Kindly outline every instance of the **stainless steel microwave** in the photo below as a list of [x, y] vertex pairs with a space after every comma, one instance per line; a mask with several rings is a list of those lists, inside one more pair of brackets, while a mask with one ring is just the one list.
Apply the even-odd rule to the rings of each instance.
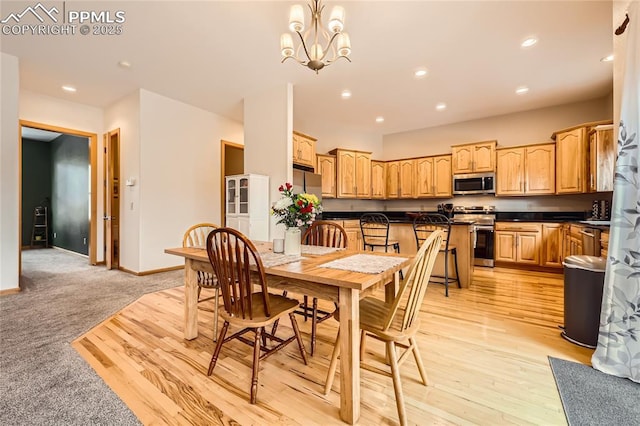
[[473, 174], [467, 174], [453, 175], [453, 194], [461, 195], [474, 194], [495, 194], [495, 173], [475, 173]]

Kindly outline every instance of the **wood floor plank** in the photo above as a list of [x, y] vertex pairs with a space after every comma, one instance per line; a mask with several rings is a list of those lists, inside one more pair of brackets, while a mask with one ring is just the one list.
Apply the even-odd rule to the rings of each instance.
[[[468, 289], [451, 288], [447, 299], [442, 285], [430, 284], [421, 311], [421, 327], [417, 339], [429, 380], [429, 386], [422, 385], [413, 358], [401, 366], [401, 377], [409, 422], [413, 424], [518, 424], [564, 425], [566, 421], [547, 357], [552, 356], [589, 364], [592, 351], [573, 345], [561, 338], [558, 327], [563, 321], [563, 280], [560, 274], [493, 268], [476, 268], [473, 281]], [[342, 424], [339, 417], [339, 379], [334, 382], [333, 390], [327, 397], [322, 392], [337, 329], [337, 322], [331, 319], [318, 326], [316, 353], [305, 367], [294, 344], [261, 362], [257, 405], [249, 404], [252, 352], [250, 347], [236, 341], [224, 345], [212, 377], [205, 375], [213, 349], [213, 300], [199, 303], [198, 338], [188, 341], [183, 339], [183, 289], [179, 287], [145, 296], [76, 340], [72, 345], [145, 424], [286, 424], [322, 425]], [[363, 369], [361, 375], [362, 402], [360, 424], [398, 424], [392, 379]], [[385, 369], [382, 343], [368, 338], [364, 361]], [[297, 317], [306, 346], [309, 340], [310, 322]], [[278, 332], [282, 337], [292, 333], [290, 323], [283, 321]], [[321, 307], [330, 311], [334, 304], [321, 300]]]

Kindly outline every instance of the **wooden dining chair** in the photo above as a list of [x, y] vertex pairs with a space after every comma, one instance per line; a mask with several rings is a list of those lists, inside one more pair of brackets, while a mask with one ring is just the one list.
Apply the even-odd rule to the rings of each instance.
[[[347, 233], [341, 225], [331, 221], [316, 220], [307, 229], [302, 238], [302, 244], [335, 248], [347, 248]], [[312, 301], [312, 307], [307, 306], [308, 298], [305, 294], [303, 301], [300, 307], [303, 311], [296, 311], [304, 316], [306, 321], [308, 317], [311, 317], [312, 324], [311, 329], [311, 345], [310, 352], [313, 356], [316, 344], [316, 325], [330, 318], [334, 313], [318, 309], [318, 299], [314, 297]]]
[[[400, 378], [399, 366], [412, 354], [417, 365], [423, 384], [427, 386], [427, 377], [415, 336], [420, 327], [419, 312], [422, 305], [432, 270], [444, 236], [443, 230], [433, 231], [420, 248], [409, 268], [406, 279], [402, 280], [399, 290], [393, 302], [388, 303], [373, 297], [367, 297], [359, 301], [361, 338], [360, 349], [361, 367], [370, 371], [392, 377], [399, 419], [402, 425], [406, 425], [407, 421]], [[386, 361], [390, 368], [390, 372], [364, 363], [365, 343], [366, 336], [370, 336], [385, 343]], [[330, 393], [336, 369], [340, 349], [338, 333], [332, 356], [325, 386], [325, 395]], [[397, 346], [405, 351], [398, 357], [396, 350]], [[334, 317], [339, 320], [339, 311], [335, 311]]]
[[[207, 238], [206, 246], [209, 259], [221, 289], [224, 309], [220, 314], [224, 322], [210, 362], [207, 375], [211, 375], [216, 365], [222, 346], [234, 338], [253, 346], [253, 365], [250, 395], [251, 405], [256, 403], [258, 384], [259, 362], [276, 351], [281, 349], [293, 341], [297, 340], [301, 357], [306, 366], [307, 358], [294, 312], [299, 305], [299, 301], [279, 295], [269, 293], [262, 261], [253, 243], [239, 231], [229, 228], [219, 228], [212, 231]], [[285, 340], [266, 332], [265, 328], [286, 315], [289, 315], [294, 334]], [[230, 324], [242, 329], [226, 338]], [[254, 331], [254, 340], [249, 339], [244, 336], [249, 331]], [[267, 347], [267, 340], [275, 343], [272, 347]], [[259, 287], [259, 291], [254, 293], [254, 285]]]
[[384, 247], [385, 252], [387, 252], [389, 247], [393, 248], [395, 252], [400, 253], [399, 241], [389, 239], [389, 228], [390, 224], [387, 216], [381, 213], [366, 213], [361, 216], [360, 221], [360, 225], [363, 241], [363, 247], [366, 251], [369, 247], [372, 251], [377, 247]]
[[[219, 286], [216, 278], [212, 273], [205, 271], [196, 271], [197, 275], [197, 282], [198, 288], [197, 297], [198, 303], [214, 299], [214, 327], [213, 340], [216, 341], [218, 332], [218, 316], [219, 294]], [[219, 226], [211, 223], [200, 223], [190, 227], [184, 234], [182, 247], [205, 247], [208, 234]], [[205, 289], [213, 289], [215, 293], [213, 297], [200, 298], [203, 287]]]
[[[422, 244], [434, 230], [441, 230], [445, 232], [443, 243], [439, 251], [444, 253], [444, 276], [431, 276], [432, 282], [440, 283], [445, 285], [445, 296], [449, 297], [449, 282], [457, 282], [458, 287], [461, 288], [459, 277], [456, 245], [450, 244], [449, 237], [451, 234], [451, 221], [447, 216], [436, 213], [424, 213], [415, 217], [413, 223], [413, 227], [418, 249]], [[449, 254], [453, 257], [455, 272], [455, 277], [449, 277]], [[434, 281], [433, 278], [437, 278], [442, 281]]]

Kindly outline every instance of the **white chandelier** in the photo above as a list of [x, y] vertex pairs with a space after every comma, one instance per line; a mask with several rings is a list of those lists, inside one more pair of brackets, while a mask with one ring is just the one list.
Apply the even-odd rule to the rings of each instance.
[[349, 56], [351, 52], [350, 40], [348, 34], [343, 31], [345, 11], [343, 7], [335, 6], [332, 11], [328, 25], [328, 31], [323, 28], [321, 16], [324, 8], [320, 0], [312, 0], [308, 6], [311, 12], [311, 26], [305, 31], [303, 6], [299, 5], [292, 6], [290, 11], [289, 30], [298, 34], [301, 42], [296, 49], [291, 34], [285, 32], [281, 37], [281, 52], [283, 57], [282, 62], [290, 58], [318, 73], [319, 70], [341, 58], [345, 58], [350, 62]]

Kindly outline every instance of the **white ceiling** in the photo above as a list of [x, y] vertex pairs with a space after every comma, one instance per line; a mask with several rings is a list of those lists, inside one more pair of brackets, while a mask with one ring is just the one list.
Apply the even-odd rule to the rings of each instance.
[[[346, 12], [345, 29], [351, 37], [353, 62], [339, 61], [317, 74], [291, 61], [280, 64], [279, 37], [287, 28], [289, 7], [296, 2], [276, 1], [208, 1], [66, 2], [66, 7], [127, 12], [122, 35], [2, 36], [1, 51], [20, 57], [20, 88], [102, 108], [141, 87], [242, 122], [242, 98], [264, 88], [290, 81], [294, 86], [294, 119], [346, 126], [359, 131], [386, 134], [607, 96], [612, 90], [612, 64], [599, 61], [613, 51], [612, 1], [325, 1], [328, 10], [337, 3], [344, 6]], [[1, 18], [35, 3], [1, 1]], [[540, 39], [532, 48], [522, 49], [519, 43], [532, 34]], [[430, 75], [419, 80], [412, 75], [417, 67], [428, 67]], [[522, 84], [530, 87], [530, 93], [518, 97], [513, 91]], [[78, 87], [74, 95], [61, 91], [63, 83]], [[352, 99], [342, 101], [340, 94], [345, 88], [352, 91]], [[117, 65], [120, 60], [130, 61], [132, 68], [126, 70]], [[448, 110], [439, 113], [434, 106], [445, 101]], [[382, 124], [375, 123], [376, 116], [385, 116]]]
[[49, 142], [53, 140], [62, 135], [62, 133], [60, 133], [38, 129], [23, 126], [22, 128], [22, 135], [21, 133], [22, 138], [46, 142]]

